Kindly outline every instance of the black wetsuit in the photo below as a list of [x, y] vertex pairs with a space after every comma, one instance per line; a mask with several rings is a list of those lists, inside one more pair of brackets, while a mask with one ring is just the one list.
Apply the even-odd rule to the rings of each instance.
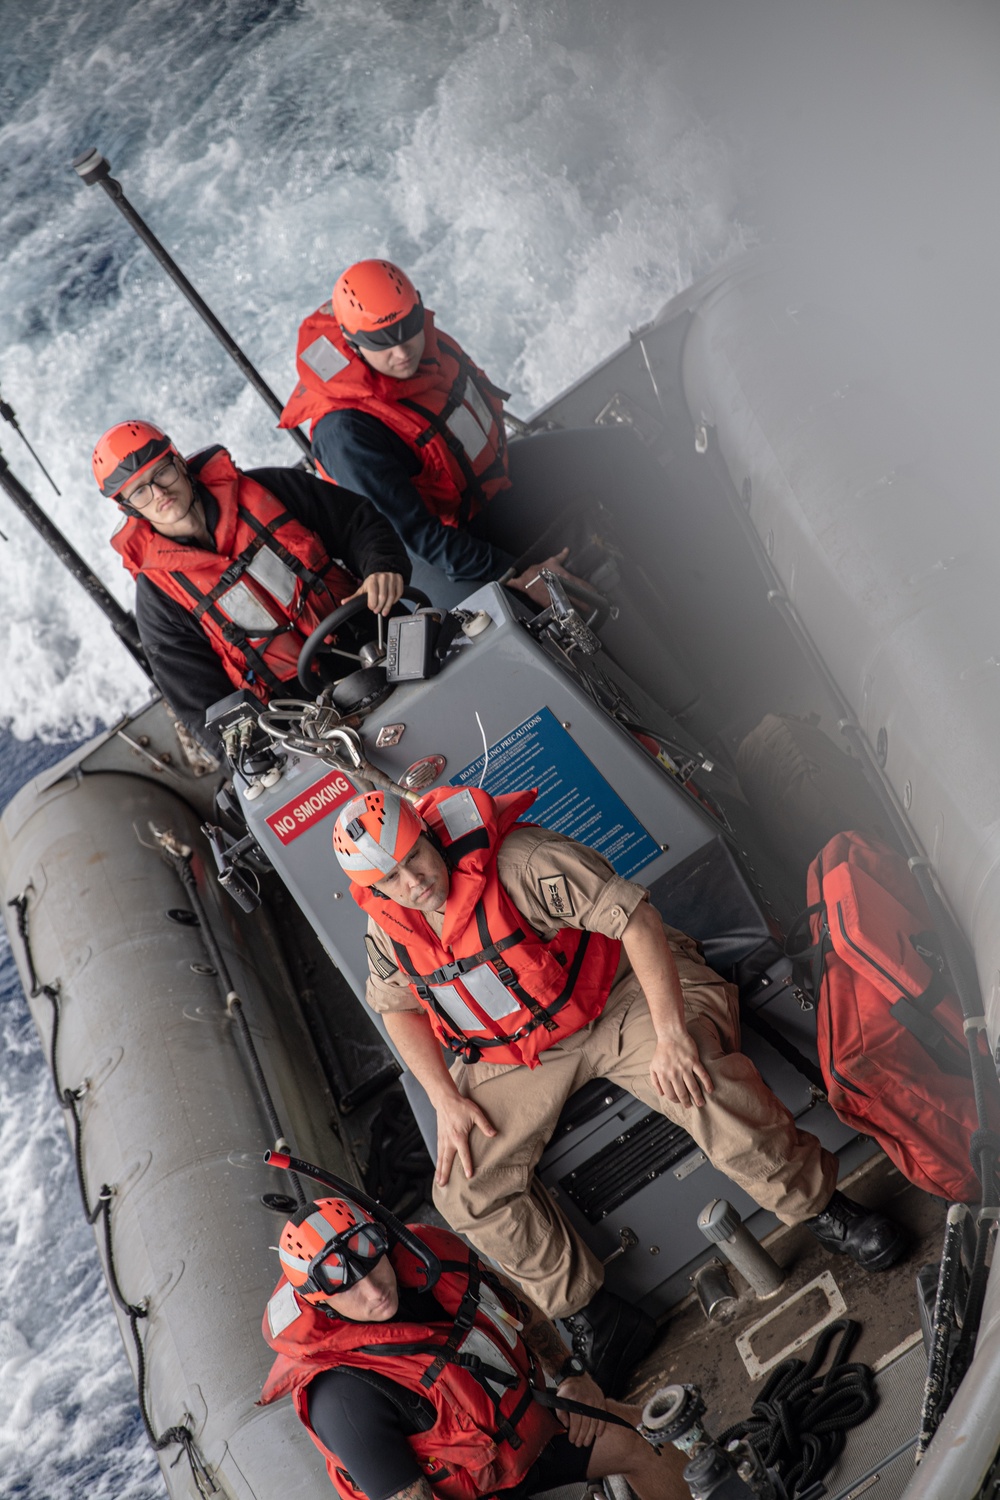
[[[385, 1500], [424, 1477], [406, 1437], [433, 1427], [435, 1415], [433, 1403], [385, 1378], [343, 1368], [322, 1372], [309, 1383], [307, 1395], [309, 1421], [326, 1449], [336, 1454], [358, 1488], [372, 1500]], [[529, 1494], [585, 1479], [591, 1447], [576, 1448], [561, 1434], [550, 1442], [523, 1483], [506, 1495]], [[448, 1329], [452, 1324], [432, 1294], [401, 1288], [396, 1320], [422, 1323], [439, 1321]]]

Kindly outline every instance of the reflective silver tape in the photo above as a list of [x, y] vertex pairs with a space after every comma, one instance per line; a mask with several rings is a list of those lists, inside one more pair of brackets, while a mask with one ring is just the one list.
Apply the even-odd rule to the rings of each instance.
[[[476, 1356], [491, 1367], [505, 1371], [516, 1377], [518, 1372], [505, 1355], [482, 1329], [472, 1328], [459, 1346], [459, 1352]], [[487, 1379], [486, 1383], [499, 1396], [507, 1393], [509, 1388], [505, 1385]]]
[[479, 1309], [495, 1326], [510, 1348], [515, 1348], [518, 1333], [508, 1320], [504, 1309], [492, 1288], [485, 1283], [481, 1283], [479, 1297]]
[[321, 335], [303, 351], [299, 358], [325, 382], [329, 380], [347, 365], [348, 361], [330, 340]]
[[239, 581], [218, 597], [217, 604], [232, 622], [247, 632], [262, 634], [272, 631], [281, 622], [243, 581]]
[[[378, 841], [364, 829], [356, 835], [347, 834], [354, 839], [358, 853], [336, 852], [338, 860], [345, 871], [375, 869], [388, 876], [395, 868], [398, 862], [390, 851], [395, 849], [399, 826], [400, 804], [392, 797], [386, 797], [384, 804], [384, 819], [380, 837]], [[340, 815], [341, 824], [345, 830], [365, 811], [365, 799], [361, 797], [349, 803]]]
[[295, 593], [297, 578], [292, 568], [267, 547], [262, 547], [245, 570], [287, 609], [290, 605]]
[[456, 408], [447, 419], [447, 425], [465, 450], [470, 460], [474, 461], [486, 446], [488, 441], [488, 432], [484, 432], [482, 427], [469, 407], [463, 404]]
[[466, 988], [481, 1007], [491, 1018], [498, 1021], [519, 1010], [519, 1002], [503, 984], [495, 972], [486, 963], [462, 975], [462, 981]]
[[473, 411], [481, 427], [489, 434], [493, 426], [493, 415], [489, 407], [474, 380], [468, 378], [463, 393], [463, 400]]
[[486, 826], [470, 790], [464, 789], [444, 799], [438, 805], [438, 810], [447, 831], [449, 839], [453, 841], [465, 834]]
[[267, 1305], [268, 1324], [272, 1337], [276, 1337], [301, 1315], [301, 1309], [296, 1299], [292, 1286], [287, 1282], [269, 1301]]
[[432, 992], [437, 999], [439, 1004], [459, 1031], [466, 1035], [483, 1031], [483, 1022], [470, 1009], [454, 985], [449, 984], [431, 986]]

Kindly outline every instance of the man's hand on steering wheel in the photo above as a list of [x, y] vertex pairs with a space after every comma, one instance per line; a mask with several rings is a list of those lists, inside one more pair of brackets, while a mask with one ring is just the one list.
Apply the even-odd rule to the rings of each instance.
[[356, 598], [365, 597], [368, 609], [374, 614], [388, 616], [393, 607], [403, 595], [406, 586], [401, 575], [394, 572], [378, 572], [368, 575], [356, 592], [348, 596], [341, 602], [346, 603]]

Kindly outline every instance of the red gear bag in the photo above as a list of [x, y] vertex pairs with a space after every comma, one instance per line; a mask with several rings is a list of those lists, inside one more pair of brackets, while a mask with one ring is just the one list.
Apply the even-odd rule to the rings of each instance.
[[[817, 1046], [830, 1105], [842, 1121], [875, 1139], [900, 1171], [914, 1184], [949, 1201], [978, 1202], [982, 1191], [968, 1152], [978, 1121], [962, 1014], [931, 926], [930, 912], [904, 857], [874, 839], [853, 831], [834, 835], [809, 867], [807, 883], [817, 1014]], [[987, 1124], [997, 1129], [996, 1108]]]

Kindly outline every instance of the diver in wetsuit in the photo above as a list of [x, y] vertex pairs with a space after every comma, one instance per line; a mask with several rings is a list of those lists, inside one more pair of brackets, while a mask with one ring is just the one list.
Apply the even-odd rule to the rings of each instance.
[[[411, 1243], [394, 1242], [389, 1229], [352, 1200], [329, 1197], [307, 1204], [284, 1226], [278, 1247], [283, 1274], [264, 1314], [263, 1335], [277, 1355], [261, 1396], [263, 1406], [288, 1395], [326, 1461], [329, 1477], [343, 1500], [473, 1500], [482, 1495], [521, 1496], [620, 1472], [641, 1500], [682, 1500], [689, 1492], [680, 1475], [686, 1459], [673, 1447], [658, 1455], [634, 1430], [640, 1410], [607, 1400], [547, 1320], [452, 1233], [423, 1225], [406, 1226]], [[544, 1373], [555, 1379], [557, 1397], [583, 1403], [594, 1412], [557, 1414], [544, 1402]], [[440, 1275], [425, 1289], [428, 1253], [440, 1264]], [[630, 1426], [603, 1421], [602, 1412], [614, 1413]]]

